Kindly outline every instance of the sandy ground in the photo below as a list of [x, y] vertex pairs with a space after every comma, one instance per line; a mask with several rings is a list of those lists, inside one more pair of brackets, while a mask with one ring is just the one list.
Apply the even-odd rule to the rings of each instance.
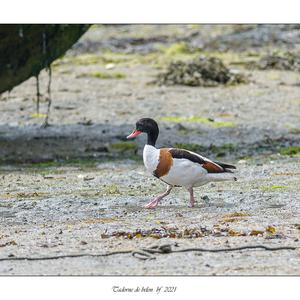
[[[45, 129], [40, 128], [43, 115], [36, 115], [35, 92], [35, 80], [31, 79], [1, 97], [0, 138], [1, 165], [0, 170], [0, 274], [53, 275], [61, 274], [76, 275], [157, 275], [255, 275], [300, 274], [300, 250], [267, 251], [263, 250], [246, 250], [226, 253], [200, 253], [196, 252], [157, 254], [153, 260], [140, 260], [128, 254], [99, 257], [66, 258], [35, 261], [14, 261], [18, 257], [42, 257], [62, 255], [107, 253], [111, 251], [147, 248], [156, 245], [171, 244], [175, 250], [193, 247], [223, 248], [247, 245], [288, 246], [300, 247], [299, 196], [299, 156], [279, 155], [287, 147], [299, 144], [300, 112], [299, 73], [291, 71], [261, 71], [238, 68], [251, 77], [251, 83], [235, 86], [210, 88], [175, 86], [158, 86], [151, 83], [157, 74], [172, 57], [160, 52], [158, 56], [151, 47], [123, 48], [108, 52], [100, 52], [92, 47], [95, 40], [115, 41], [120, 35], [138, 38], [143, 35], [151, 39], [158, 30], [145, 26], [140, 31], [135, 27], [118, 27], [109, 26], [91, 29], [69, 53], [53, 67], [51, 126]], [[202, 154], [237, 165], [238, 182], [209, 184], [196, 190], [197, 204], [194, 209], [188, 208], [188, 193], [179, 187], [154, 210], [147, 210], [142, 207], [155, 195], [165, 189], [165, 185], [145, 172], [140, 155], [146, 138], [141, 137], [132, 144], [125, 143], [125, 137], [133, 128], [136, 120], [145, 116], [154, 118], [159, 122], [161, 130], [158, 146], [171, 146], [177, 143], [201, 146]], [[176, 37], [186, 38], [196, 30], [193, 26], [164, 27], [159, 37], [167, 45], [177, 42]], [[196, 122], [188, 122], [183, 119], [179, 123], [168, 121], [169, 117], [187, 118], [197, 116], [213, 119], [219, 126]], [[222, 56], [229, 65], [236, 69], [236, 60], [245, 59], [244, 51]], [[43, 94], [47, 84], [47, 73], [43, 73], [40, 78]], [[97, 72], [114, 78], [105, 79], [94, 76]], [[45, 112], [47, 102], [41, 101], [41, 113]], [[88, 53], [83, 45], [91, 45], [93, 52]], [[174, 58], [189, 56], [181, 53]]]

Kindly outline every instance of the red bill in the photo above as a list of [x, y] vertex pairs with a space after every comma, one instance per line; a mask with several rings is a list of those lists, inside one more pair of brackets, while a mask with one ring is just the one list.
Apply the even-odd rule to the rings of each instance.
[[127, 136], [127, 139], [131, 139], [136, 137], [140, 134], [142, 133], [142, 132], [138, 130], [134, 130], [131, 134]]

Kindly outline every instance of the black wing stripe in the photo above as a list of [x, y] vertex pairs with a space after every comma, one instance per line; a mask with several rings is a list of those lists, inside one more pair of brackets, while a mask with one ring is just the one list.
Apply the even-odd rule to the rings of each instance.
[[224, 168], [225, 169], [235, 169], [237, 168], [233, 165], [223, 163], [221, 162], [215, 161], [213, 162]]
[[205, 160], [204, 160], [200, 157], [196, 155], [195, 155], [190, 152], [186, 150], [180, 149], [170, 149], [169, 151], [171, 154], [173, 158], [182, 159], [187, 159], [191, 161], [196, 163], [203, 164], [205, 163]]
[[169, 150], [173, 158], [182, 159], [187, 159], [195, 163], [199, 164], [209, 172], [207, 173], [216, 173], [233, 172], [229, 169], [236, 169], [236, 167], [232, 165], [227, 164], [218, 162], [214, 162], [207, 160], [205, 160], [199, 156], [192, 153], [186, 150], [173, 148]]

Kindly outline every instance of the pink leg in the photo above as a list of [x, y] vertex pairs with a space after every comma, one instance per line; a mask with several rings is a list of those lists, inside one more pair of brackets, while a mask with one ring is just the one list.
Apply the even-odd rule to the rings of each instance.
[[195, 200], [193, 191], [193, 187], [189, 187], [191, 188], [188, 188], [188, 190], [190, 194], [190, 203], [189, 207], [194, 207], [195, 203]]
[[169, 185], [167, 189], [163, 194], [159, 195], [156, 197], [150, 202], [146, 205], [145, 204], [145, 208], [154, 208], [158, 205], [159, 201], [169, 194], [173, 187]]

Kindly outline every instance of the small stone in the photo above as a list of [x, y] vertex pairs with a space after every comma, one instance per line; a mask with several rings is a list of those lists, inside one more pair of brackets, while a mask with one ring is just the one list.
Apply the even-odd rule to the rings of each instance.
[[111, 63], [109, 63], [105, 65], [105, 69], [110, 70], [115, 68], [115, 64]]
[[200, 198], [203, 200], [204, 200], [205, 203], [208, 203], [210, 200], [208, 196], [206, 195]]

